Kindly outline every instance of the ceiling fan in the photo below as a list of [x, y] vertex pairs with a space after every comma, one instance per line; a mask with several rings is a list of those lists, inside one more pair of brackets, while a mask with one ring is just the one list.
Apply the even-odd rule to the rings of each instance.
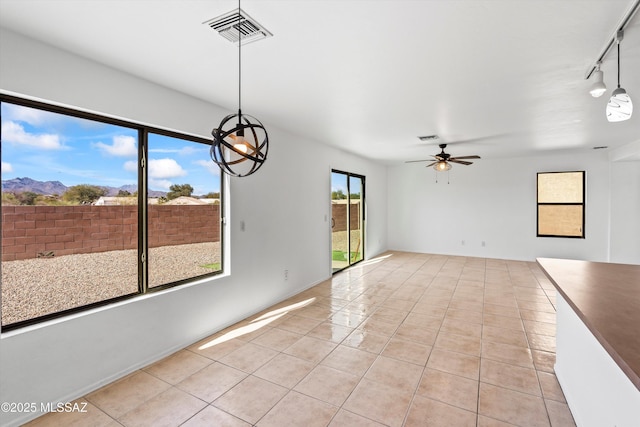
[[438, 155], [433, 156], [435, 160], [432, 159], [407, 161], [404, 163], [423, 162], [427, 162], [431, 161], [432, 162], [425, 167], [429, 167], [433, 166], [436, 171], [446, 171], [450, 170], [452, 166], [449, 162], [454, 163], [465, 165], [469, 165], [473, 163], [465, 159], [480, 159], [480, 156], [476, 155], [463, 156], [453, 157], [449, 154], [445, 153], [444, 149], [446, 148], [447, 144], [439, 144], [441, 151]]

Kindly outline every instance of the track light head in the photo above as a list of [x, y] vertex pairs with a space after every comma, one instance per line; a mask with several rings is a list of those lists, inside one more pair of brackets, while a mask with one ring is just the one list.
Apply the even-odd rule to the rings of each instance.
[[606, 91], [606, 86], [603, 81], [603, 73], [600, 69], [600, 63], [598, 63], [596, 70], [594, 74], [595, 81], [591, 87], [590, 92], [591, 96], [596, 98], [602, 96]]

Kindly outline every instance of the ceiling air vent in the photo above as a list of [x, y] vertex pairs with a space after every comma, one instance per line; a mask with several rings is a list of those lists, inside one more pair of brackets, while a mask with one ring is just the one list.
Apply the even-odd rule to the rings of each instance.
[[439, 139], [439, 136], [434, 134], [435, 135], [419, 136], [417, 137], [422, 141], [430, 141]]
[[204, 22], [204, 24], [217, 31], [226, 39], [236, 44], [241, 40], [243, 45], [272, 36], [270, 32], [241, 9], [236, 9], [232, 11]]

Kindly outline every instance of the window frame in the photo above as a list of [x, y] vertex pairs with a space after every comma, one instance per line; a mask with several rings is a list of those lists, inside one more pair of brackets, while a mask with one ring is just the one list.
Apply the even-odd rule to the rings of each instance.
[[[24, 320], [4, 325], [0, 324], [0, 333], [6, 332], [83, 312], [97, 308], [137, 298], [157, 292], [220, 275], [224, 274], [225, 256], [225, 234], [224, 230], [225, 218], [225, 183], [224, 174], [220, 172], [220, 191], [219, 218], [220, 270], [151, 287], [148, 286], [148, 261], [149, 257], [148, 232], [148, 138], [151, 133], [203, 144], [211, 146], [213, 141], [203, 137], [113, 117], [75, 108], [17, 96], [4, 93], [0, 93], [0, 103], [7, 103], [87, 120], [124, 127], [137, 131], [138, 153], [137, 161], [138, 165], [138, 253], [137, 257], [138, 271], [138, 288], [137, 292], [102, 300]], [[0, 216], [2, 213], [2, 207], [0, 203]]]
[[[536, 175], [536, 237], [570, 238], [575, 239], [585, 239], [586, 237], [585, 231], [586, 219], [586, 171], [582, 170], [583, 171], [565, 171], [543, 172], [538, 172]], [[581, 235], [570, 235], [540, 234], [540, 206], [582, 206], [581, 227]], [[540, 175], [569, 174], [575, 174], [577, 173], [581, 174], [582, 192], [582, 202], [540, 202]]]

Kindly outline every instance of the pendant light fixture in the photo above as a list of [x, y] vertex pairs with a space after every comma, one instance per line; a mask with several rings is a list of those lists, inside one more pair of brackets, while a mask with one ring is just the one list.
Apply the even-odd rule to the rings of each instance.
[[237, 177], [242, 177], [250, 175], [257, 171], [266, 161], [268, 150], [268, 134], [261, 122], [252, 116], [242, 113], [241, 106], [241, 49], [243, 37], [243, 18], [240, 6], [240, 0], [238, 0], [238, 22], [236, 26], [238, 33], [238, 113], [226, 116], [217, 127], [212, 130], [213, 141], [210, 153], [212, 159], [226, 174]]
[[622, 40], [624, 35], [623, 31], [618, 31], [616, 37], [618, 56], [618, 81], [617, 88], [614, 90], [606, 108], [606, 114], [608, 122], [617, 122], [627, 120], [631, 117], [633, 110], [633, 105], [631, 99], [624, 89], [620, 87], [620, 43]]
[[441, 172], [448, 171], [452, 168], [451, 163], [450, 165], [447, 161], [441, 160], [443, 161], [438, 161], [433, 167], [437, 172]]
[[597, 98], [603, 95], [606, 91], [606, 86], [603, 81], [603, 73], [600, 68], [601, 67], [601, 63], [599, 60], [596, 65], [596, 70], [594, 74], [595, 81], [591, 87], [590, 93], [593, 97]]

